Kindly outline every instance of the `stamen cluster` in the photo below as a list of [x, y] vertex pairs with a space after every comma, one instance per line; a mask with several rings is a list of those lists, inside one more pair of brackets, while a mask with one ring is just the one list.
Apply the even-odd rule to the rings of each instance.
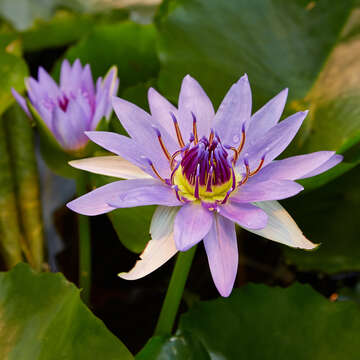
[[[171, 155], [163, 141], [160, 131], [155, 128], [159, 143], [164, 154], [169, 161], [169, 165], [172, 171], [170, 179], [163, 179], [158, 172], [151, 161], [149, 159], [149, 164], [158, 178], [170, 186], [174, 189], [179, 200], [185, 202], [196, 200], [204, 200], [207, 202], [211, 201], [224, 204], [227, 200], [232, 192], [238, 187], [246, 183], [248, 179], [260, 170], [264, 162], [264, 156], [263, 156], [257, 169], [251, 172], [246, 157], [244, 163], [246, 171], [244, 174], [235, 174], [234, 169], [245, 143], [245, 124], [242, 128], [242, 135], [240, 143], [237, 148], [231, 146], [223, 145], [219, 136], [211, 129], [208, 139], [204, 135], [199, 141], [197, 132], [196, 117], [192, 112], [193, 124], [193, 131], [190, 135], [189, 143], [185, 144], [178, 122], [174, 114], [170, 113], [173, 121], [176, 134], [180, 148]], [[233, 156], [229, 156], [228, 150], [232, 150]]]

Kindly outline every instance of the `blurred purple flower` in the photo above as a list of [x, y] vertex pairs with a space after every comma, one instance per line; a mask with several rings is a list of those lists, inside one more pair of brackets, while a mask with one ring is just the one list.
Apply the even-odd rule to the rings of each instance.
[[288, 97], [286, 88], [251, 117], [251, 90], [246, 74], [232, 86], [215, 114], [211, 101], [196, 80], [187, 75], [183, 80], [177, 109], [152, 88], [148, 93], [151, 115], [125, 100], [114, 98], [113, 105], [116, 113], [131, 138], [108, 132], [87, 132], [88, 137], [94, 142], [119, 156], [98, 157], [69, 162], [74, 167], [96, 173], [127, 179], [103, 186], [69, 203], [68, 207], [76, 212], [87, 215], [97, 215], [119, 208], [149, 205], [160, 205], [154, 213], [150, 229], [152, 238], [131, 272], [119, 274], [122, 278], [132, 280], [143, 277], [163, 264], [178, 251], [186, 251], [203, 239], [214, 283], [222, 296], [229, 296], [234, 283], [238, 264], [238, 254], [235, 224], [271, 240], [297, 248], [312, 249], [317, 246], [307, 240], [288, 213], [276, 200], [287, 198], [295, 195], [304, 189], [295, 180], [316, 175], [331, 168], [341, 161], [343, 157], [331, 151], [324, 151], [278, 160], [274, 160], [288, 145], [294, 137], [308, 112], [299, 112], [278, 123]]
[[[112, 67], [107, 74], [104, 79], [98, 78], [95, 86], [89, 64], [87, 63], [83, 68], [78, 58], [71, 67], [68, 60], [64, 60], [61, 66], [60, 79], [59, 86], [46, 71], [41, 67], [39, 67], [38, 74], [38, 81], [31, 77], [26, 79], [25, 83], [30, 103], [39, 115], [58, 142], [66, 151], [74, 151], [80, 149], [85, 146], [89, 140], [83, 131], [95, 130], [100, 121], [104, 117], [109, 118], [112, 110], [111, 101], [111, 97], [117, 93], [119, 83], [116, 67]], [[12, 91], [13, 95], [19, 104], [30, 118], [32, 117], [26, 101], [14, 88]]]

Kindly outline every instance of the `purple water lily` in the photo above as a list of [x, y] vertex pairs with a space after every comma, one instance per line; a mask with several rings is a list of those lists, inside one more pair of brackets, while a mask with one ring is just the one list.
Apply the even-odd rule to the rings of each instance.
[[[81, 149], [89, 140], [83, 131], [95, 130], [100, 121], [104, 117], [109, 118], [112, 110], [111, 101], [111, 97], [117, 93], [119, 83], [116, 67], [112, 67], [104, 79], [98, 78], [95, 86], [89, 63], [82, 67], [79, 58], [71, 66], [67, 60], [64, 60], [61, 66], [60, 79], [59, 86], [41, 66], [38, 71], [38, 81], [31, 77], [26, 79], [25, 83], [30, 103], [39, 115], [60, 145], [67, 151], [72, 151]], [[25, 98], [12, 89], [13, 95], [19, 104], [30, 118], [32, 117]]]
[[211, 101], [196, 80], [189, 76], [185, 77], [182, 83], [177, 109], [152, 88], [148, 93], [151, 115], [132, 104], [119, 98], [113, 98], [113, 108], [131, 138], [108, 132], [87, 132], [87, 136], [97, 144], [118, 155], [92, 158], [69, 162], [74, 167], [92, 172], [126, 179], [103, 186], [69, 203], [68, 207], [76, 212], [87, 215], [98, 215], [120, 208], [159, 204], [153, 216], [150, 231], [152, 237], [136, 265], [130, 272], [118, 274], [124, 279], [133, 280], [145, 276], [163, 264], [178, 251], [185, 251], [203, 240], [214, 282], [221, 296], [229, 296], [237, 274], [238, 254], [235, 224], [271, 240], [298, 248], [311, 249], [317, 246], [306, 239], [292, 218], [276, 200], [287, 198], [296, 195], [304, 188], [293, 180], [314, 176], [340, 163], [342, 157], [331, 151], [322, 151], [280, 160], [274, 160], [288, 145], [294, 137], [308, 112], [299, 112], [278, 123], [286, 102], [287, 90], [283, 90], [251, 117], [251, 89], [246, 75], [232, 86], [215, 114]]

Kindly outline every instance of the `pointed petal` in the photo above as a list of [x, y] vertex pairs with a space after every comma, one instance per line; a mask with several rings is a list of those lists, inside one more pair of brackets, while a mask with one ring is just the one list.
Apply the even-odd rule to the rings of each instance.
[[265, 227], [267, 222], [267, 216], [265, 212], [261, 209], [251, 204], [243, 204], [230, 201], [227, 205], [219, 206], [219, 213], [230, 220], [237, 223], [238, 225], [253, 229], [260, 229]]
[[115, 209], [115, 207], [109, 205], [110, 202], [121, 196], [121, 195], [139, 187], [143, 188], [158, 185], [159, 181], [152, 179], [136, 179], [134, 180], [124, 180], [111, 183], [96, 189], [68, 203], [67, 207], [76, 212], [84, 215], [91, 216], [106, 213]]
[[100, 81], [97, 86], [96, 97], [96, 108], [92, 124], [92, 129], [95, 129], [102, 117], [109, 119], [112, 111], [112, 97], [117, 94], [119, 83], [117, 76], [117, 68], [118, 67], [114, 66], [109, 69], [104, 79]]
[[278, 123], [285, 106], [288, 93], [288, 89], [283, 89], [278, 95], [273, 98], [261, 108], [252, 116], [246, 133], [247, 137], [243, 151], [246, 152], [250, 144], [254, 142], [261, 137], [274, 126]]
[[[148, 99], [150, 110], [152, 116], [168, 133], [170, 135], [174, 138], [174, 141], [177, 141], [175, 129], [172, 118], [170, 114], [173, 113], [178, 120], [179, 118], [178, 111], [175, 106], [174, 106], [166, 99], [154, 89], [150, 88], [148, 92]], [[188, 140], [185, 136], [184, 140], [185, 142]]]
[[113, 97], [113, 101], [112, 101], [115, 112], [123, 126], [131, 137], [139, 144], [142, 144], [143, 149], [150, 157], [154, 163], [158, 172], [163, 176], [167, 178], [170, 174], [169, 162], [163, 152], [157, 136], [154, 127], [159, 130], [163, 138], [164, 142], [170, 151], [173, 149], [178, 147], [173, 139], [148, 113], [131, 103], [119, 98]]
[[264, 167], [284, 151], [295, 136], [299, 129], [308, 112], [299, 112], [292, 115], [273, 127], [260, 139], [253, 145], [248, 148], [247, 152], [242, 152], [237, 163], [243, 168], [243, 160], [245, 156], [249, 161], [250, 169], [256, 169], [262, 156], [265, 156], [265, 160], [263, 166]]
[[209, 231], [211, 227], [213, 220], [213, 214], [202, 206], [201, 204], [192, 203], [188, 203], [181, 208], [177, 214], [175, 219], [174, 230], [174, 236], [177, 249], [181, 251], [186, 251], [203, 239]]
[[82, 91], [86, 93], [90, 98], [93, 98], [95, 96], [95, 92], [94, 83], [92, 75], [91, 68], [89, 64], [86, 64], [84, 68], [83, 69], [81, 77], [82, 87]]
[[231, 87], [222, 102], [216, 114], [214, 121], [214, 127], [221, 139], [222, 143], [232, 146], [238, 146], [241, 139], [240, 135], [242, 131], [242, 125], [250, 120], [252, 104], [252, 99], [251, 90], [247, 75], [244, 75], [240, 80]]
[[32, 119], [32, 117], [27, 105], [26, 100], [23, 96], [22, 96], [13, 88], [11, 88], [12, 95], [13, 95], [16, 101], [19, 105], [24, 111], [29, 118]]
[[250, 202], [261, 201], [278, 200], [287, 198], [293, 196], [297, 194], [303, 190], [303, 186], [293, 181], [289, 180], [270, 180], [262, 182], [249, 181], [245, 184], [239, 187], [238, 191], [233, 195], [231, 195], [231, 200], [235, 202], [246, 203]]
[[65, 92], [68, 93], [70, 89], [71, 83], [71, 66], [68, 60], [66, 58], [62, 63], [60, 73], [60, 89]]
[[286, 210], [276, 201], [270, 201], [268, 202], [264, 202], [256, 203], [256, 205], [264, 210], [268, 216], [268, 222], [265, 228], [259, 230], [247, 229], [249, 231], [270, 240], [284, 244], [296, 248], [300, 248], [309, 250], [317, 247], [318, 245], [311, 242], [305, 238], [302, 232]]
[[226, 297], [230, 295], [235, 281], [238, 265], [238, 255], [237, 242], [234, 222], [216, 214], [211, 229], [204, 239], [204, 243], [213, 280], [221, 296]]
[[76, 59], [73, 64], [71, 70], [71, 75], [69, 83], [69, 89], [68, 87], [69, 95], [68, 93], [69, 97], [71, 93], [76, 94], [77, 90], [81, 88], [82, 68], [82, 67], [81, 63], [79, 59]]
[[171, 258], [178, 251], [176, 248], [173, 233], [174, 221], [178, 208], [174, 207], [169, 207], [159, 206], [155, 211], [152, 220], [150, 228], [151, 239], [140, 256], [140, 260], [138, 260], [133, 268], [127, 273], [123, 272], [118, 275], [120, 277], [127, 280], [135, 280], [144, 277], [161, 266]]
[[79, 169], [88, 171], [93, 173], [116, 177], [126, 179], [151, 179], [152, 177], [135, 165], [130, 162], [119, 156], [98, 156], [100, 157], [95, 157], [78, 160], [70, 161], [69, 164], [73, 167]]
[[154, 205], [175, 206], [179, 206], [183, 204], [177, 199], [174, 191], [172, 190], [170, 186], [162, 184], [163, 183], [159, 182], [151, 186], [140, 186], [136, 188], [131, 189], [108, 202], [110, 206], [118, 208], [124, 208], [141, 206]]
[[310, 177], [315, 176], [324, 172], [339, 164], [343, 159], [343, 156], [341, 155], [335, 154], [327, 161], [317, 168], [312, 171], [308, 173], [299, 178], [301, 179]]
[[188, 139], [193, 130], [193, 122], [192, 113], [196, 116], [197, 122], [197, 130], [199, 138], [203, 136], [208, 136], [212, 125], [215, 114], [212, 103], [205, 92], [197, 81], [189, 75], [186, 75], [182, 82], [179, 98], [179, 102], [178, 106], [179, 110], [179, 125], [184, 139]]
[[153, 171], [149, 169], [148, 165], [144, 159], [146, 157], [146, 153], [142, 152], [142, 148], [135, 141], [128, 137], [118, 134], [110, 132], [100, 131], [87, 131], [85, 134], [94, 142], [105, 149], [118, 155], [129, 161], [142, 169], [155, 178]]
[[[295, 156], [291, 157], [281, 160], [274, 161], [261, 170], [262, 171], [253, 177], [258, 181], [264, 181], [270, 179], [276, 180], [277, 179], [292, 180], [296, 180], [302, 178], [307, 174], [312, 172], [317, 169], [322, 165], [326, 163], [328, 160], [334, 156], [335, 152], [327, 151], [321, 151], [303, 155]], [[326, 169], [322, 171], [326, 171]]]
[[41, 67], [39, 67], [38, 72], [38, 81], [39, 85], [42, 89], [44, 95], [51, 98], [56, 99], [60, 94], [60, 90], [58, 86], [51, 76], [47, 73], [45, 69]]

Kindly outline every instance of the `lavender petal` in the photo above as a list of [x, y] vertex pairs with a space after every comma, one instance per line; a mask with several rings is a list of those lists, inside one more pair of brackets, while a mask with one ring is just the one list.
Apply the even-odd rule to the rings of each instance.
[[157, 184], [155, 184], [150, 187], [149, 186], [139, 187], [132, 189], [125, 193], [110, 201], [108, 205], [118, 208], [125, 208], [142, 206], [153, 205], [175, 206], [179, 206], [183, 204], [177, 199], [174, 191], [172, 190], [170, 186], [161, 183], [157, 180]]
[[247, 228], [256, 229], [260, 229], [265, 227], [267, 223], [267, 216], [265, 212], [261, 209], [251, 204], [231, 202], [231, 201], [227, 204], [219, 207], [219, 213], [223, 216], [243, 227]]
[[218, 215], [215, 215], [211, 230], [207, 234], [204, 239], [204, 243], [213, 280], [221, 296], [226, 297], [230, 295], [235, 281], [238, 265], [238, 253], [237, 242], [234, 223], [230, 220]]
[[187, 139], [193, 131], [193, 121], [192, 112], [196, 118], [197, 131], [200, 139], [203, 136], [209, 136], [210, 129], [213, 125], [213, 121], [215, 114], [212, 103], [205, 92], [197, 81], [189, 75], [186, 75], [182, 82], [179, 98], [179, 102], [178, 106], [179, 112], [179, 125], [184, 138]]
[[29, 118], [32, 119], [32, 116], [28, 108], [26, 101], [26, 99], [22, 96], [13, 88], [11, 90], [12, 94], [14, 97], [16, 101], [19, 105], [24, 111]]
[[241, 140], [242, 127], [244, 123], [248, 123], [251, 115], [252, 99], [250, 85], [247, 76], [243, 75], [230, 89], [223, 100], [214, 118], [214, 127], [221, 139], [222, 143], [232, 146], [238, 146]]
[[160, 181], [153, 179], [135, 179], [133, 180], [123, 180], [111, 183], [101, 187], [86, 194], [68, 203], [67, 207], [76, 212], [84, 215], [91, 216], [102, 214], [106, 213], [115, 209], [116, 208], [108, 204], [118, 199], [121, 195], [125, 194], [134, 189], [139, 188], [146, 188], [150, 189], [154, 186], [158, 185]]
[[262, 201], [278, 200], [287, 198], [293, 196], [297, 194], [304, 189], [302, 186], [293, 181], [287, 180], [268, 180], [270, 181], [259, 182], [253, 181], [255, 182], [248, 181], [245, 185], [240, 186], [236, 193], [231, 195], [231, 201], [243, 203]]
[[196, 203], [188, 203], [181, 208], [177, 214], [174, 225], [174, 233], [175, 243], [178, 250], [182, 251], [186, 251], [199, 242], [204, 238], [209, 231], [211, 227], [213, 220], [213, 214], [206, 209], [200, 204]]
[[278, 95], [273, 98], [261, 108], [253, 115], [251, 117], [249, 125], [246, 133], [247, 137], [243, 151], [244, 153], [248, 151], [249, 147], [258, 139], [265, 135], [271, 128], [277, 124], [279, 120], [284, 109], [288, 93], [288, 89], [283, 89]]
[[[261, 170], [260, 173], [253, 177], [255, 181], [265, 181], [270, 179], [277, 180], [296, 180], [305, 177], [308, 173], [312, 177], [311, 173], [327, 163], [329, 159], [333, 159], [335, 152], [329, 151], [321, 151], [308, 154], [290, 157], [285, 159], [272, 162]], [[322, 171], [325, 171], [329, 168], [326, 168]], [[336, 163], [333, 165], [331, 167], [336, 165]]]

